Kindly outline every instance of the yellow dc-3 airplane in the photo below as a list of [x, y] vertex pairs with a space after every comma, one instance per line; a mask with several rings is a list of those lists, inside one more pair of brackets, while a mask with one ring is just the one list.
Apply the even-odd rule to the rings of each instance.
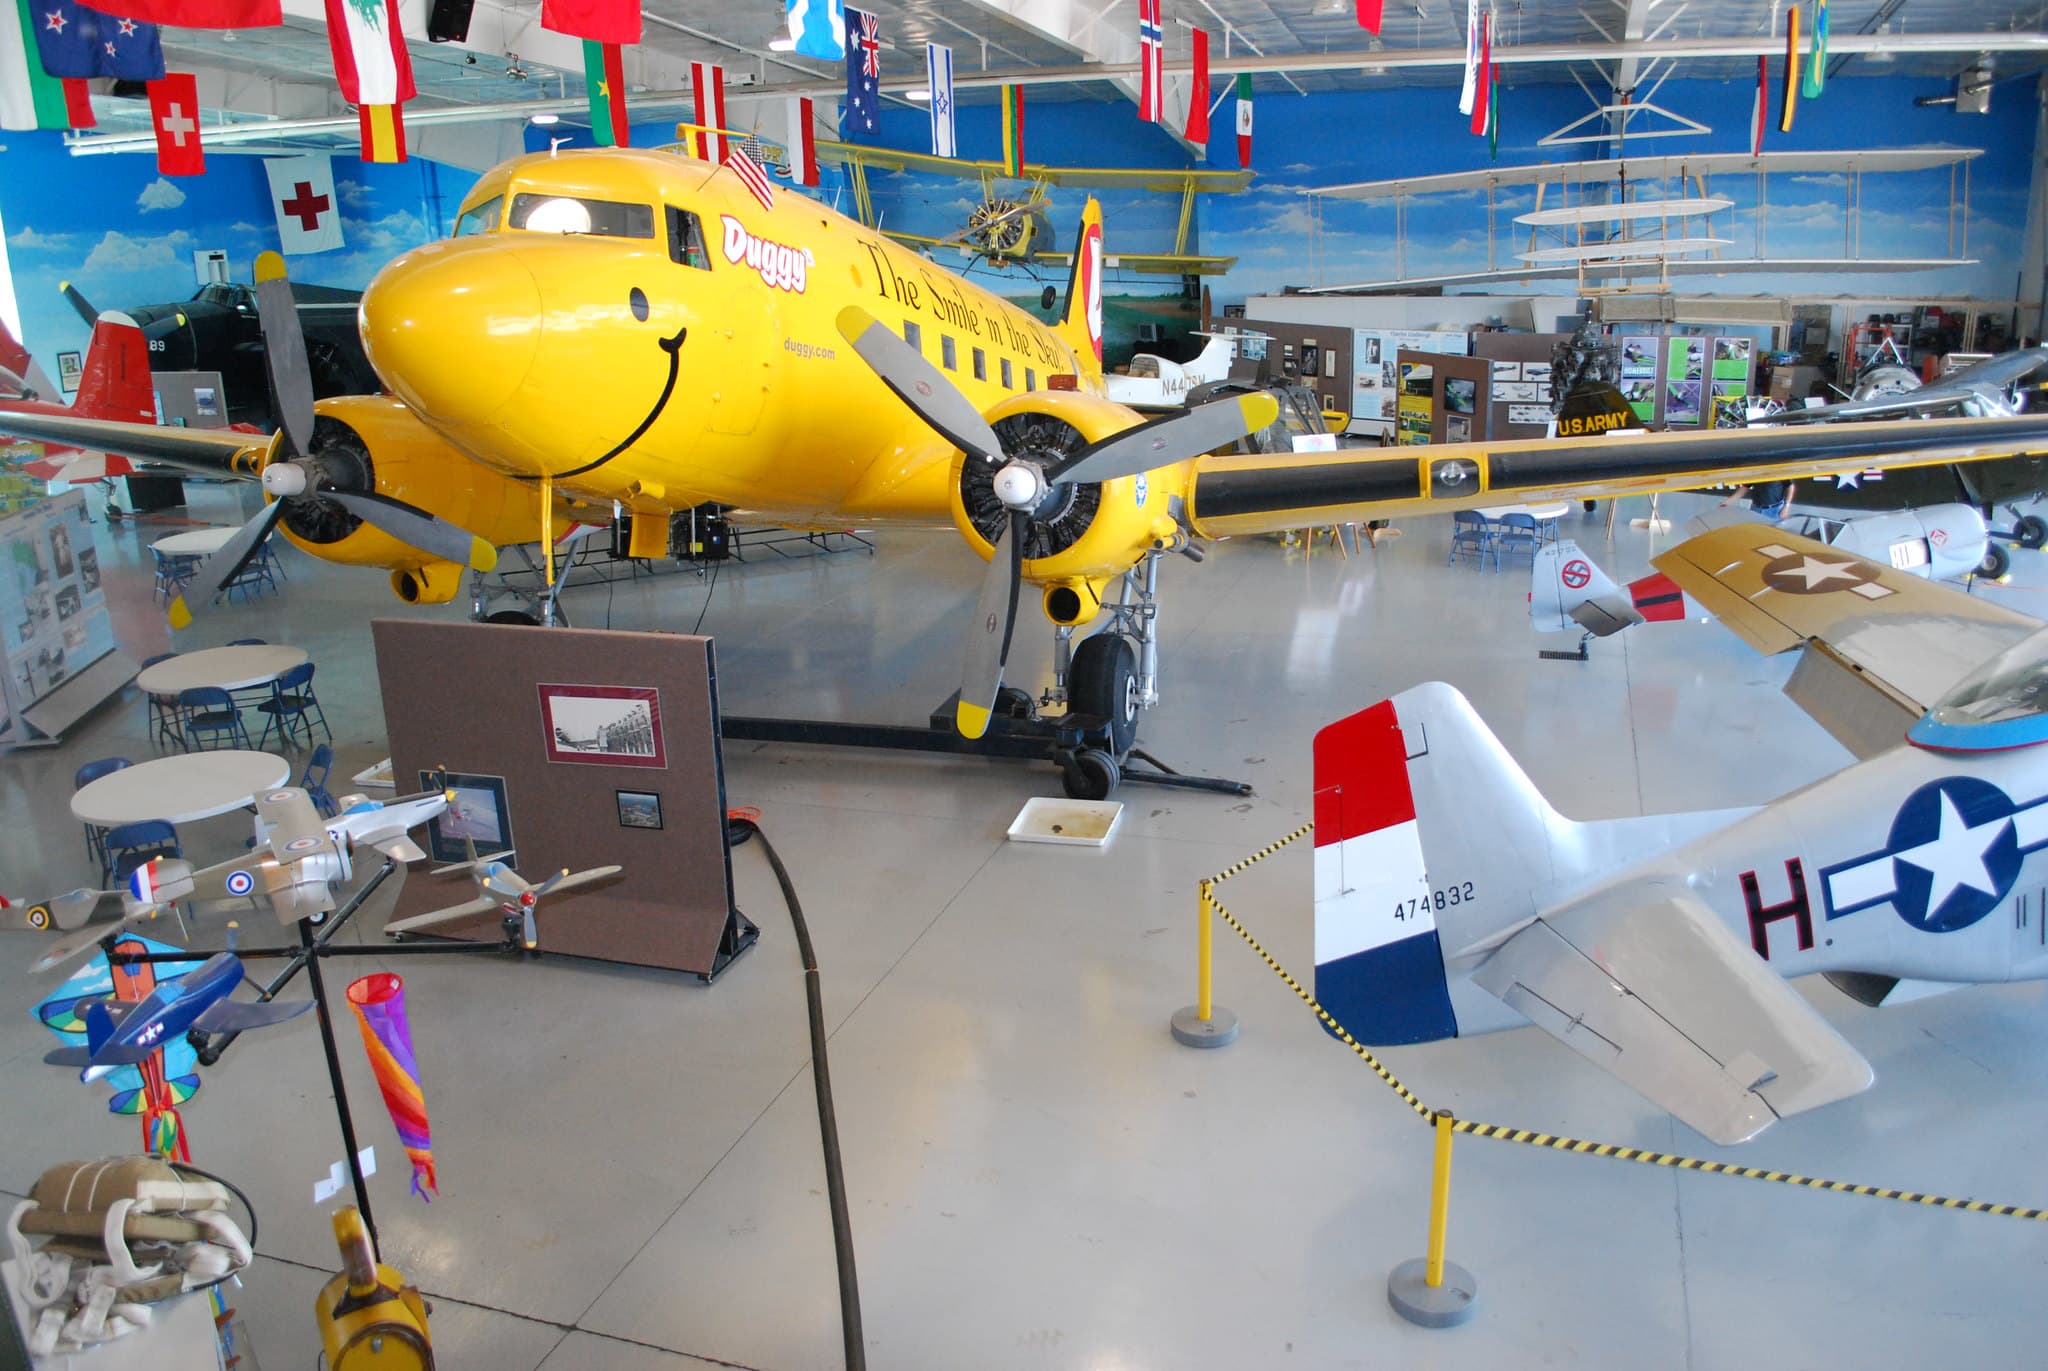
[[[262, 480], [267, 508], [203, 568], [172, 622], [206, 605], [275, 524], [303, 551], [338, 562], [385, 568], [402, 599], [435, 603], [455, 596], [466, 568], [489, 569], [499, 546], [540, 541], [579, 518], [609, 523], [615, 504], [630, 513], [632, 555], [663, 556], [670, 513], [712, 501], [791, 528], [951, 524], [988, 567], [964, 659], [958, 731], [980, 737], [997, 702], [1023, 583], [1040, 589], [1069, 710], [1108, 719], [1119, 754], [1131, 746], [1139, 707], [1153, 702], [1156, 561], [1221, 536], [1573, 496], [1605, 496], [1885, 466], [1960, 461], [2048, 449], [2048, 415], [1295, 454], [1291, 451], [1212, 454], [1276, 423], [1274, 399], [1243, 394], [1149, 421], [1103, 397], [1101, 357], [1103, 223], [1092, 199], [1082, 218], [1062, 320], [1051, 325], [787, 187], [756, 195], [735, 169], [671, 151], [604, 149], [523, 156], [484, 174], [464, 200], [453, 237], [400, 255], [371, 282], [360, 307], [365, 348], [393, 396], [312, 399], [281, 259], [258, 264], [282, 428], [271, 438], [24, 414], [0, 418], [5, 432]], [[1074, 629], [1100, 621], [1105, 628], [1074, 644]]]

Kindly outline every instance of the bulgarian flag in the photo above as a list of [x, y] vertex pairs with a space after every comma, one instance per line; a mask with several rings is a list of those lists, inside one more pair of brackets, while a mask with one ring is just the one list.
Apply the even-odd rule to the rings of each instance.
[[1252, 148], [1253, 116], [1253, 94], [1250, 73], [1238, 73], [1235, 83], [1235, 95], [1236, 99], [1235, 122], [1239, 162], [1240, 167], [1249, 167]]
[[0, 129], [62, 129], [91, 126], [89, 102], [85, 102], [87, 117], [83, 124], [74, 124], [67, 87], [76, 85], [82, 93], [86, 82], [66, 82], [49, 75], [42, 65], [33, 36], [37, 17], [28, 0], [0, 0]]
[[1779, 127], [1782, 134], [1792, 131], [1800, 85], [1799, 6], [1793, 4], [1788, 13], [1787, 51]]
[[406, 161], [401, 104], [417, 95], [409, 55], [400, 26], [397, 0], [325, 0], [328, 36], [342, 97], [358, 107], [363, 161], [378, 163]]
[[1005, 84], [1001, 92], [1002, 128], [1002, 174], [1009, 177], [1022, 177], [1024, 161], [1024, 95], [1022, 86]]
[[622, 66], [622, 45], [615, 43], [603, 43], [586, 39], [583, 43], [585, 75], [594, 144], [598, 146], [627, 146], [631, 143], [626, 107], [626, 89]]

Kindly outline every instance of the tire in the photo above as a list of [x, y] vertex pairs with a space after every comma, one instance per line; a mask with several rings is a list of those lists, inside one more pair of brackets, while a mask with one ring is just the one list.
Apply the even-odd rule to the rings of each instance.
[[1978, 578], [1996, 581], [2002, 580], [2010, 570], [2010, 554], [2001, 544], [1987, 543], [1984, 556], [1975, 574]]
[[2031, 550], [2036, 550], [2048, 545], [2048, 521], [2037, 515], [2028, 514], [2019, 518], [2015, 526], [2015, 539], [2021, 547]]
[[999, 689], [993, 712], [998, 717], [1019, 721], [1028, 721], [1035, 716], [1035, 701], [1029, 692], [1013, 686], [1004, 686]]
[[1070, 711], [1108, 720], [1113, 753], [1120, 758], [1127, 753], [1136, 740], [1139, 699], [1136, 674], [1136, 652], [1129, 638], [1119, 634], [1100, 632], [1084, 640], [1075, 651], [1068, 676], [1068, 698]]
[[488, 624], [508, 624], [524, 626], [541, 626], [537, 617], [525, 611], [517, 610], [506, 610], [496, 612], [486, 616], [483, 621]]
[[1073, 755], [1072, 761], [1063, 766], [1063, 785], [1068, 798], [1095, 801], [1107, 799], [1119, 786], [1121, 779], [1120, 769], [1113, 756], [1095, 749], [1083, 749]]

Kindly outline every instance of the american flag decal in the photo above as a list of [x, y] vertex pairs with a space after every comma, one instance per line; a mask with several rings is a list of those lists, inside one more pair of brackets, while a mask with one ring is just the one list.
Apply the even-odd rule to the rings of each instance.
[[774, 187], [767, 174], [739, 142], [729, 144], [723, 164], [733, 171], [765, 209], [774, 209]]

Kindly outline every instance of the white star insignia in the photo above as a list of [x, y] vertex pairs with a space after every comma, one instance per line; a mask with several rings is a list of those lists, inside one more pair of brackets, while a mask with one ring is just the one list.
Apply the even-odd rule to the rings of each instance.
[[1927, 872], [1931, 879], [1925, 913], [1931, 917], [1958, 888], [1973, 888], [1991, 896], [1998, 891], [1984, 859], [2009, 820], [2006, 815], [1974, 828], [1963, 819], [1948, 792], [1941, 793], [1937, 836], [1924, 844], [1894, 854], [1895, 860]]
[[1802, 556], [1799, 565], [1781, 570], [1776, 574], [1787, 579], [1795, 577], [1802, 579], [1808, 589], [1836, 580], [1856, 581], [1860, 578], [1849, 564], [1824, 562], [1810, 556]]

